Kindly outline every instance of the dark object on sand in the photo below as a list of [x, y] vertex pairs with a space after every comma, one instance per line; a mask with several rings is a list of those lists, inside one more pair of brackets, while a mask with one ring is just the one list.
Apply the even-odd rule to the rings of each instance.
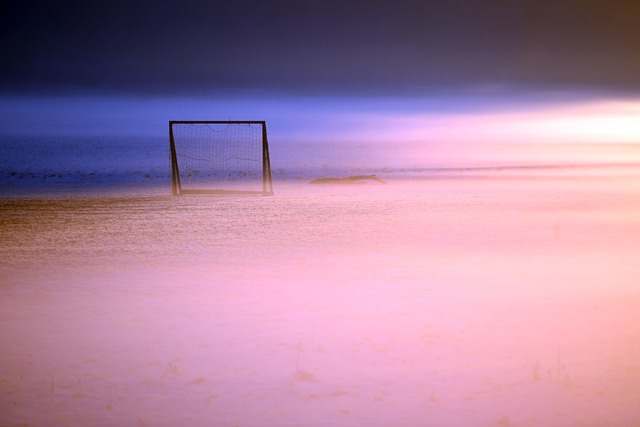
[[360, 184], [365, 183], [368, 181], [375, 181], [383, 184], [387, 183], [374, 174], [372, 175], [359, 175], [342, 178], [318, 178], [311, 181], [310, 180], [310, 184]]

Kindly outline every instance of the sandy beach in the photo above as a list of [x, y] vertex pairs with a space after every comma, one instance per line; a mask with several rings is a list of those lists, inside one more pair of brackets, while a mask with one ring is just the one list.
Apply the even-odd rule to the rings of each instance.
[[7, 0], [0, 5], [2, 60], [0, 87], [0, 427], [640, 427], [640, 5], [640, 1], [439, 1], [435, 0], [361, 1], [77, 1]]
[[639, 182], [635, 176], [506, 178], [391, 181], [387, 185], [311, 186], [300, 183], [280, 184], [274, 197], [175, 197], [158, 195], [10, 198], [0, 199], [0, 293], [0, 424], [4, 426], [537, 426], [633, 426], [640, 418], [640, 211]]

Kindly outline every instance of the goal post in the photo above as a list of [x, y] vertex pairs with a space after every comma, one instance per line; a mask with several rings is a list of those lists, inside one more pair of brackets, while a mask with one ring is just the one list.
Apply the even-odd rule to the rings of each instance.
[[272, 180], [266, 125], [266, 121], [169, 121], [172, 195], [191, 194], [252, 194], [273, 195]]

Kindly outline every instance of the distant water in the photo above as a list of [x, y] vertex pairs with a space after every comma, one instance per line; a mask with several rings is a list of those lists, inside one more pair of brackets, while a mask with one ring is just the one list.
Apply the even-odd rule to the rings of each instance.
[[0, 171], [0, 192], [7, 195], [44, 192], [66, 193], [107, 190], [111, 188], [136, 187], [152, 189], [169, 183], [169, 157], [168, 143], [158, 138], [140, 137], [75, 137], [69, 136], [39, 137], [32, 136], [22, 137], [13, 137], [0, 138], [0, 156], [2, 164]]
[[[539, 176], [552, 175], [581, 176], [638, 175], [640, 166], [640, 149], [637, 144], [547, 144], [507, 144], [438, 142], [382, 141], [297, 140], [270, 137], [270, 148], [274, 182], [307, 181], [320, 177], [340, 177], [362, 174], [374, 174], [387, 179], [489, 177], [502, 176]], [[88, 194], [104, 192], [134, 192], [148, 194], [167, 194], [169, 190], [170, 168], [168, 138], [156, 136], [57, 136], [0, 136], [0, 195], [73, 194]]]

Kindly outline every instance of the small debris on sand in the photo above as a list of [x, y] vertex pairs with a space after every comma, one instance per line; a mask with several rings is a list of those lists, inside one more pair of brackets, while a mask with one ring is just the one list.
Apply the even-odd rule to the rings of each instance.
[[375, 181], [386, 185], [386, 182], [378, 177], [374, 174], [371, 175], [359, 175], [341, 178], [318, 178], [311, 181], [310, 180], [310, 184], [360, 184], [365, 183], [368, 181]]

